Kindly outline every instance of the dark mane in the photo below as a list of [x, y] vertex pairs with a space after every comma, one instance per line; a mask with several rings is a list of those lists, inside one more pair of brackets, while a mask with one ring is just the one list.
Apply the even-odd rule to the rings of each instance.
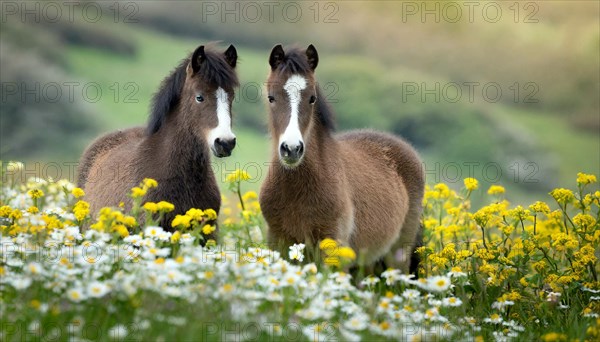
[[285, 55], [283, 60], [278, 66], [276, 71], [280, 74], [288, 73], [293, 74], [306, 74], [314, 72], [311, 69], [307, 59], [305, 51], [300, 48], [295, 47], [285, 49]]
[[[150, 134], [156, 133], [164, 123], [169, 114], [179, 103], [181, 99], [181, 94], [186, 78], [186, 69], [192, 55], [182, 60], [178, 66], [162, 81], [158, 91], [154, 95], [152, 100], [151, 111], [147, 128], [147, 133]], [[205, 51], [206, 58], [202, 63], [198, 74], [202, 81], [217, 87], [221, 87], [227, 90], [231, 90], [239, 85], [238, 79], [234, 70], [225, 60], [222, 53], [206, 48]]]
[[[306, 55], [306, 51], [298, 47], [286, 48], [283, 61], [279, 65], [275, 71], [280, 74], [309, 74], [314, 72], [309, 65]], [[335, 124], [334, 113], [328, 103], [319, 86], [317, 86], [317, 103], [316, 101], [317, 108], [316, 110], [319, 120], [323, 127], [329, 130], [335, 130]]]
[[333, 131], [335, 130], [335, 116], [333, 111], [327, 101], [326, 96], [324, 96], [319, 86], [317, 86], [317, 99], [316, 104], [317, 108], [316, 109], [317, 115], [322, 126], [328, 130]]

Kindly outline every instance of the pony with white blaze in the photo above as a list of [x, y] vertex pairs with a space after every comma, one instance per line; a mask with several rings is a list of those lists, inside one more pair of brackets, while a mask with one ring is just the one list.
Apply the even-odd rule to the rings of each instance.
[[238, 53], [232, 44], [224, 53], [218, 52], [204, 46], [198, 47], [189, 58], [184, 59], [162, 83], [153, 100], [148, 127], [136, 127], [109, 133], [99, 138], [88, 147], [82, 156], [78, 172], [78, 185], [86, 191], [85, 198], [90, 204], [93, 213], [104, 207], [116, 206], [123, 202], [127, 211], [133, 203], [128, 195], [131, 188], [138, 185], [145, 177], [158, 180], [158, 188], [150, 190], [143, 200], [156, 202], [164, 200], [175, 204], [175, 210], [165, 216], [160, 225], [169, 229], [173, 217], [192, 208], [220, 210], [221, 200], [220, 192], [210, 164], [210, 151], [217, 157], [228, 157], [237, 143], [231, 128], [232, 123], [231, 106], [234, 96], [234, 88], [239, 85], [235, 69]]
[[351, 247], [361, 255], [360, 261], [369, 267], [382, 260], [386, 266], [414, 271], [418, 263], [414, 250], [419, 245], [422, 232], [420, 221], [424, 188], [424, 175], [420, 158], [414, 149], [402, 139], [389, 134], [367, 130], [352, 131], [335, 135], [333, 114], [316, 82], [315, 72], [319, 59], [313, 44], [305, 50], [292, 48], [285, 51], [280, 44], [273, 48], [269, 60], [271, 71], [268, 78], [269, 125], [273, 143], [272, 165], [262, 186], [259, 198], [261, 207], [268, 226], [268, 239], [273, 248], [283, 250], [295, 243], [305, 243], [314, 245], [325, 238], [332, 238]]

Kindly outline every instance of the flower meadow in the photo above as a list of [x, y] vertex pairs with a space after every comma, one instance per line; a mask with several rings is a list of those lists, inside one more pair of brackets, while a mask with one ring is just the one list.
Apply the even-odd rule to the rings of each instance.
[[[427, 187], [424, 200], [424, 245], [417, 250], [422, 260], [418, 278], [393, 269], [359, 278], [350, 268], [359, 253], [328, 238], [316, 246], [294, 245], [285, 254], [267, 249], [265, 227], [256, 193], [241, 191], [250, 175], [238, 170], [227, 177], [232, 196], [224, 197], [222, 211], [192, 209], [174, 219], [170, 227], [158, 227], [162, 215], [175, 209], [169, 202], [143, 202], [144, 195], [159, 185], [149, 178], [130, 191], [134, 207], [127, 213], [121, 207], [105, 208], [92, 217], [83, 190], [64, 180], [31, 179], [19, 183], [12, 178], [22, 165], [13, 161], [4, 175], [0, 203], [1, 264], [0, 269], [0, 341], [22, 341], [108, 340], [115, 341], [223, 340], [241, 341], [268, 340], [332, 341], [337, 340], [468, 341], [600, 341], [600, 283], [598, 279], [600, 244], [600, 191], [590, 191], [597, 181], [594, 175], [578, 174], [573, 190], [557, 188], [545, 200], [526, 205], [513, 205], [505, 199], [505, 189], [497, 184], [482, 190], [475, 178], [465, 179], [463, 188], [455, 191], [443, 183]], [[490, 205], [475, 209], [471, 208], [471, 194], [486, 190]], [[208, 223], [219, 219], [219, 241], [211, 239], [217, 227]]]

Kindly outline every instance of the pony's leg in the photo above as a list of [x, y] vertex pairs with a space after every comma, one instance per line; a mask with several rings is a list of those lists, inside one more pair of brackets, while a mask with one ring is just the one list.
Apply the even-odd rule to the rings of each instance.
[[394, 243], [384, 259], [387, 267], [399, 269], [403, 272], [406, 273], [413, 269], [412, 260], [416, 260], [413, 255], [419, 241], [417, 241], [420, 235], [422, 240], [422, 228], [420, 222], [421, 211], [420, 207], [413, 206], [409, 210], [406, 217], [398, 238]]

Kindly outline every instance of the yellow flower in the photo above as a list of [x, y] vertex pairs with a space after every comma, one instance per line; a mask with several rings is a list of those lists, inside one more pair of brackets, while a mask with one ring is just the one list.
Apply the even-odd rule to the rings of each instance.
[[567, 205], [566, 204], [571, 202], [574, 198], [574, 195], [572, 191], [567, 189], [562, 188], [558, 188], [551, 191], [550, 194], [559, 204]]
[[172, 235], [170, 240], [172, 244], [173, 243], [177, 243], [180, 240], [181, 236], [181, 235], [180, 231], [175, 231]]
[[356, 258], [356, 254], [352, 248], [344, 246], [345, 247], [341, 247], [336, 251], [336, 255], [342, 258], [353, 260], [357, 259]]
[[328, 250], [337, 248], [338, 246], [337, 242], [334, 240], [329, 238], [325, 238], [320, 242], [319, 247], [322, 250]]
[[9, 217], [12, 212], [12, 208], [6, 205], [1, 207], [0, 208], [0, 217]]
[[131, 227], [135, 226], [137, 223], [135, 218], [131, 216], [124, 216], [119, 219], [124, 225]]
[[489, 195], [493, 195], [504, 194], [505, 192], [505, 188], [501, 186], [497, 185], [491, 185], [487, 192]]
[[158, 186], [158, 184], [156, 180], [149, 178], [145, 178], [142, 183], [143, 183], [144, 188], [147, 189], [154, 188]]
[[28, 191], [28, 194], [32, 199], [36, 199], [41, 197], [44, 196], [44, 192], [42, 190], [38, 189], [33, 189]]
[[41, 306], [41, 304], [39, 300], [35, 299], [34, 299], [32, 300], [31, 300], [29, 304], [30, 306], [31, 307], [35, 309], [39, 309]]
[[132, 187], [131, 196], [134, 198], [139, 198], [145, 196], [147, 192], [146, 190], [139, 187], [134, 187], [133, 189]]
[[211, 225], [205, 224], [202, 229], [202, 233], [205, 235], [209, 235], [216, 230], [216, 227]]
[[40, 211], [39, 210], [36, 206], [32, 206], [27, 209], [27, 212], [32, 214], [36, 214]]
[[192, 219], [197, 221], [201, 221], [203, 216], [204, 216], [204, 212], [202, 210], [194, 208], [190, 208], [186, 213], [186, 215], [191, 217]]
[[513, 209], [508, 211], [508, 215], [518, 220], [525, 220], [530, 214], [529, 210], [524, 209], [523, 207], [519, 205]]
[[90, 207], [88, 203], [82, 200], [80, 200], [74, 205], [73, 212], [75, 217], [78, 221], [82, 221], [86, 218], [89, 213], [89, 207]]
[[156, 203], [152, 202], [146, 202], [143, 206], [142, 208], [152, 213], [156, 213], [158, 210], [158, 206]]
[[123, 238], [129, 236], [129, 232], [126, 226], [119, 224], [120, 225], [116, 225], [114, 229], [115, 229], [118, 234]]
[[79, 198], [85, 195], [85, 193], [81, 188], [77, 187], [76, 187], [71, 191], [72, 195], [76, 198]]
[[439, 198], [446, 198], [450, 197], [451, 193], [450, 189], [449, 188], [446, 184], [442, 183], [439, 183], [434, 186], [434, 190], [436, 190], [438, 195], [436, 196]]
[[250, 221], [253, 215], [252, 211], [248, 210], [243, 210], [242, 213], [242, 217], [243, 217], [245, 221]]
[[548, 205], [545, 202], [537, 201], [535, 203], [529, 206], [530, 209], [535, 212], [539, 212], [547, 214], [550, 213], [550, 209]]
[[9, 214], [9, 218], [13, 219], [14, 220], [18, 220], [22, 218], [23, 214], [20, 209], [15, 209]]
[[204, 212], [205, 217], [206, 215], [207, 220], [213, 220], [217, 219], [217, 214], [215, 210], [211, 209], [206, 209]]
[[581, 173], [577, 173], [577, 184], [580, 185], [586, 185], [591, 183], [595, 183], [597, 180], [595, 175], [582, 173], [580, 172]]
[[545, 342], [557, 342], [568, 341], [568, 339], [566, 335], [554, 332], [551, 332], [541, 336], [541, 340]]
[[247, 191], [242, 197], [243, 201], [246, 202], [248, 201], [257, 199], [258, 197], [257, 193], [253, 191]]
[[251, 178], [249, 174], [245, 171], [243, 170], [237, 169], [232, 173], [228, 174], [226, 178], [226, 182], [231, 183], [242, 181], [250, 180]]
[[573, 217], [572, 221], [577, 225], [585, 230], [590, 227], [592, 227], [596, 224], [596, 220], [591, 215], [587, 214], [582, 214], [580, 213]]
[[474, 178], [470, 178], [470, 177], [464, 179], [464, 185], [467, 190], [472, 191], [477, 189], [478, 187], [478, 181]]
[[172, 204], [168, 202], [164, 201], [161, 201], [157, 203], [158, 209], [159, 211], [164, 212], [170, 212], [174, 210], [175, 208], [176, 207]]
[[172, 222], [172, 227], [177, 227], [181, 226], [185, 228], [189, 228], [190, 226], [191, 217], [186, 215], [176, 215]]

